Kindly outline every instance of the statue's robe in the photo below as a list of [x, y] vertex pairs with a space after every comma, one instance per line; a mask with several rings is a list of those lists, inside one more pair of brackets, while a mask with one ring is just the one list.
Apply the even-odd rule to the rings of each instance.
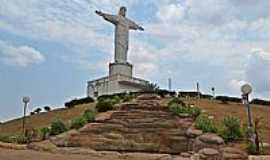
[[129, 31], [130, 29], [135, 30], [139, 29], [139, 25], [123, 16], [119, 15], [114, 15], [104, 14], [103, 17], [106, 20], [110, 22], [115, 25], [115, 62], [118, 63], [127, 63], [127, 57], [129, 38]]

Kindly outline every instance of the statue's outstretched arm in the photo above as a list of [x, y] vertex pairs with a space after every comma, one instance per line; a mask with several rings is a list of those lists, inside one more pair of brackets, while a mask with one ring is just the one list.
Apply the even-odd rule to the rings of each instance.
[[144, 28], [140, 26], [134, 22], [130, 20], [129, 21], [129, 29], [138, 30], [144, 31]]
[[117, 24], [117, 16], [104, 13], [100, 11], [96, 11], [96, 15], [97, 13], [100, 17], [101, 16], [106, 20], [114, 24]]

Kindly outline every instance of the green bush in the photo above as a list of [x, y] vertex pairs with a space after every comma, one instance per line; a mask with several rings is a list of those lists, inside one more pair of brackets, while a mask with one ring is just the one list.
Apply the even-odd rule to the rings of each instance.
[[196, 118], [195, 122], [195, 126], [197, 129], [201, 129], [203, 132], [216, 133], [217, 133], [218, 130], [217, 127], [216, 127], [211, 119], [209, 119], [207, 114], [201, 114]]
[[183, 106], [187, 106], [186, 105], [180, 98], [173, 98], [168, 104], [168, 106], [170, 106], [174, 104], [178, 104]]
[[249, 154], [254, 155], [259, 155], [260, 153], [257, 149], [255, 144], [254, 144], [250, 142], [248, 142], [247, 150]]
[[98, 112], [105, 112], [111, 110], [113, 110], [113, 104], [111, 100], [107, 99], [102, 99], [98, 100], [98, 103], [96, 104], [96, 108]]
[[11, 143], [11, 141], [9, 137], [11, 137], [9, 135], [5, 135], [1, 134], [0, 137], [0, 141], [6, 143]]
[[122, 99], [123, 102], [127, 102], [131, 101], [134, 97], [135, 96], [129, 95], [125, 95]]
[[241, 123], [240, 119], [235, 117], [232, 117], [228, 116], [230, 117], [225, 117], [223, 121], [223, 129], [221, 133], [221, 135], [226, 142], [231, 141], [239, 140], [243, 136], [241, 130]]
[[67, 129], [65, 125], [61, 120], [58, 119], [54, 121], [51, 123], [50, 135], [57, 135], [62, 133], [66, 131], [67, 131]]
[[20, 144], [24, 144], [29, 142], [29, 140], [26, 136], [19, 134], [17, 135], [0, 135], [0, 141], [6, 143], [13, 143]]
[[46, 136], [50, 134], [50, 129], [47, 127], [43, 127], [45, 128], [41, 128], [40, 131], [42, 135], [42, 139], [44, 140], [48, 137]]
[[70, 128], [73, 129], [78, 129], [83, 127], [87, 122], [87, 121], [83, 116], [79, 116], [81, 117], [78, 117], [72, 120]]
[[82, 117], [83, 116], [87, 123], [88, 122], [89, 123], [94, 121], [95, 119], [95, 115], [96, 115], [95, 111], [93, 111], [89, 109], [88, 109], [83, 113]]
[[111, 101], [112, 105], [119, 104], [121, 102], [121, 98], [119, 96], [115, 96], [111, 99], [107, 99]]
[[200, 115], [201, 111], [202, 110], [196, 107], [192, 107], [188, 105], [186, 105], [188, 106], [175, 103], [173, 103], [169, 106], [169, 110], [176, 114], [186, 113], [190, 115], [194, 118], [198, 117]]
[[17, 135], [9, 138], [12, 138], [13, 143], [12, 141], [12, 143], [22, 144], [26, 144], [26, 143], [30, 142], [31, 138], [31, 137], [26, 136], [19, 134], [21, 135]]

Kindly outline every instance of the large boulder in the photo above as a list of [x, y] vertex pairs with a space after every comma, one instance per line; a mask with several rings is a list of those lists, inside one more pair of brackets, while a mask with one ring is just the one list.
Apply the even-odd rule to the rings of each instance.
[[70, 141], [72, 138], [73, 137], [78, 135], [80, 133], [76, 130], [71, 130], [69, 131], [53, 137], [50, 137], [50, 141], [54, 144], [59, 147], [78, 147], [81, 145], [75, 141]]
[[220, 160], [220, 155], [218, 150], [211, 148], [203, 148], [205, 149], [201, 149], [198, 153], [199, 153], [200, 160]]
[[219, 136], [215, 134], [211, 133], [207, 133], [205, 134], [204, 134], [196, 138], [193, 145], [193, 149], [196, 153], [197, 152], [202, 149], [205, 148], [211, 148], [219, 150], [220, 148], [224, 146], [224, 140]]
[[225, 160], [247, 160], [248, 158], [248, 154], [245, 152], [237, 148], [229, 147], [224, 147], [226, 148], [222, 148], [221, 151], [221, 156], [222, 158], [220, 159]]

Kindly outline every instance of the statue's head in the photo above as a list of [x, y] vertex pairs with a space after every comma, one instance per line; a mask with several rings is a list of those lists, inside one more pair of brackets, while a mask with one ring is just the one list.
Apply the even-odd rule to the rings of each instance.
[[126, 15], [127, 8], [123, 6], [122, 6], [119, 11], [119, 15], [122, 15], [124, 18]]

